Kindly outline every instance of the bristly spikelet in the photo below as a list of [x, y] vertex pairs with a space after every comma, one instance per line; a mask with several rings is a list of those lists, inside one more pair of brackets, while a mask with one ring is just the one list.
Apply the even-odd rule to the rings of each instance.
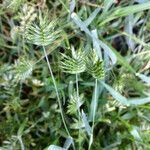
[[20, 26], [19, 27], [20, 31], [25, 32], [25, 29], [36, 19], [37, 15], [36, 11], [34, 10], [36, 10], [34, 6], [29, 6], [31, 5], [24, 4], [22, 9], [20, 13], [19, 14], [20, 22]]
[[113, 86], [115, 89], [115, 90], [120, 92], [121, 93], [122, 93], [126, 85], [126, 81], [128, 80], [128, 82], [131, 77], [130, 78], [128, 74], [121, 74], [115, 81], [113, 85]]
[[15, 79], [19, 81], [19, 80], [23, 81], [31, 75], [33, 68], [33, 64], [34, 66], [33, 62], [24, 58], [21, 58], [15, 62], [14, 68], [15, 70], [14, 69], [15, 75]]
[[43, 18], [41, 17], [40, 16], [38, 25], [34, 24], [31, 25], [27, 27], [26, 33], [25, 34], [27, 41], [33, 44], [40, 46], [46, 46], [53, 43], [54, 41], [60, 37], [61, 37], [61, 31], [60, 29], [56, 29], [57, 22], [56, 20], [49, 22], [47, 17]]
[[11, 31], [11, 39], [12, 37], [13, 41], [16, 41], [18, 37], [19, 34], [24, 36], [24, 34], [28, 26], [30, 26], [35, 19], [36, 19], [37, 15], [36, 10], [35, 12], [35, 7], [33, 6], [29, 6], [31, 5], [24, 4], [22, 8], [22, 9], [18, 14], [20, 24], [18, 27], [17, 25], [12, 28]]
[[72, 74], [76, 74], [81, 73], [85, 71], [86, 67], [84, 59], [85, 55], [83, 52], [78, 52], [74, 58], [74, 56], [72, 57], [68, 56], [64, 54], [62, 54], [63, 58], [61, 61], [60, 65], [63, 70], [63, 72], [66, 72]]
[[91, 52], [90, 52], [85, 60], [86, 64], [86, 68], [87, 70], [94, 78], [99, 80], [104, 78], [105, 77], [105, 73], [103, 65], [103, 61], [100, 61], [97, 56], [95, 52], [93, 51]]
[[67, 107], [68, 110], [67, 111], [68, 114], [72, 115], [77, 113], [78, 108], [82, 107], [81, 106], [84, 102], [83, 98], [84, 96], [85, 95], [81, 94], [79, 100], [80, 100], [78, 104], [78, 98], [75, 92], [71, 95], [70, 100]]

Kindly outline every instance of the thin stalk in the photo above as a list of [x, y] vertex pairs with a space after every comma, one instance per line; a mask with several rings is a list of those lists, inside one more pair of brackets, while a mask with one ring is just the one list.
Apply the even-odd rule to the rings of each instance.
[[21, 149], [21, 150], [25, 150], [25, 149], [21, 136], [18, 136], [18, 139], [20, 143]]
[[60, 112], [64, 126], [66, 131], [68, 135], [68, 136], [72, 137], [71, 136], [67, 127], [64, 117], [61, 103], [60, 98], [58, 93], [58, 89], [57, 88], [55, 79], [52, 71], [51, 66], [48, 59], [46, 51], [44, 45], [43, 48], [44, 53], [47, 63], [50, 73], [50, 75], [51, 75], [55, 90], [57, 98], [58, 104], [59, 104]]
[[60, 2], [64, 7], [67, 12], [70, 13], [70, 11], [62, 0], [59, 0]]
[[97, 79], [95, 79], [95, 84], [94, 97], [94, 102], [93, 115], [92, 120], [93, 118], [92, 123], [92, 130], [90, 138], [90, 142], [89, 145], [88, 150], [90, 150], [93, 142], [94, 126], [95, 124], [95, 118], [97, 103]]
[[22, 86], [22, 81], [20, 81], [20, 85], [19, 92], [19, 98], [21, 98]]
[[[26, 54], [25, 51], [25, 36], [24, 38], [25, 33], [25, 29], [24, 28], [22, 39], [22, 41], [23, 53]], [[19, 94], [19, 98], [21, 98], [22, 86], [23, 82], [22, 84], [22, 81], [20, 81], [20, 85]], [[18, 56], [20, 56], [20, 51], [18, 49]], [[19, 46], [19, 45], [18, 44], [18, 46]]]
[[81, 135], [80, 128], [80, 121], [81, 123], [80, 118], [81, 115], [80, 110], [80, 102], [79, 91], [78, 78], [78, 74], [76, 74], [76, 87], [77, 101], [77, 106], [78, 116], [78, 120], [79, 124], [78, 122], [79, 129], [79, 133], [78, 137], [79, 141], [79, 150], [81, 145], [80, 138], [80, 133]]

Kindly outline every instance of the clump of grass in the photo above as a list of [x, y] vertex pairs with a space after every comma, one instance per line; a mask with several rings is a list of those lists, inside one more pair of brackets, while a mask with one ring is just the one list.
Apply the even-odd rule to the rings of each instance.
[[149, 72], [149, 37], [148, 33], [149, 29], [149, 11], [150, 1], [144, 1], [134, 0], [128, 1], [124, 0], [120, 1], [108, 0], [95, 1], [93, 2], [87, 1], [61, 0], [53, 2], [49, 1], [5, 0], [0, 6], [0, 48], [1, 52], [0, 71], [0, 141], [0, 150], [31, 149], [81, 149], [97, 149], [147, 149], [150, 147], [149, 140], [149, 107], [150, 100], [149, 87], [150, 83]]

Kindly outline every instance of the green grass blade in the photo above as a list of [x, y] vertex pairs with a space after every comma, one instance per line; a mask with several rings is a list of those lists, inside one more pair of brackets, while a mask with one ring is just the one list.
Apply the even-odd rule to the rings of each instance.
[[110, 94], [119, 102], [124, 105], [129, 106], [130, 104], [128, 100], [126, 98], [116, 91], [110, 86], [102, 81], [99, 82], [105, 87], [107, 91], [109, 91]]
[[72, 143], [74, 146], [73, 140], [70, 136], [69, 138], [67, 138], [64, 144], [63, 148], [68, 150]]
[[112, 5], [114, 4], [114, 0], [105, 0], [104, 3], [104, 8], [103, 12], [107, 12]]
[[96, 8], [98, 9], [95, 9], [93, 13], [88, 17], [89, 18], [84, 21], [84, 22], [86, 26], [90, 25], [91, 23], [95, 18], [98, 13], [99, 13], [100, 9], [101, 8]]
[[141, 80], [149, 85], [150, 85], [150, 77], [147, 76], [143, 74], [137, 73], [136, 76], [138, 76]]
[[135, 140], [139, 141], [143, 141], [142, 140], [136, 128], [137, 127], [132, 126], [133, 129], [130, 131], [131, 135], [133, 136]]
[[132, 105], [143, 105], [147, 103], [150, 103], [150, 97], [146, 97], [148, 98], [138, 98], [129, 100], [129, 103]]
[[91, 135], [92, 131], [92, 130], [87, 119], [86, 115], [82, 109], [82, 120], [84, 124], [85, 128], [86, 131], [89, 136]]
[[[100, 60], [102, 60], [102, 51], [100, 46], [98, 42], [93, 39], [93, 46], [96, 51], [97, 55], [98, 55]], [[91, 31], [94, 38], [95, 37], [97, 40], [98, 38], [98, 36], [96, 28], [95, 30], [93, 30]]]
[[122, 7], [116, 8], [116, 11], [115, 9], [111, 15], [109, 11], [108, 13], [104, 21], [103, 21], [98, 25], [102, 26], [108, 22], [109, 22], [117, 18], [130, 15], [131, 14], [146, 10], [150, 9], [150, 2], [145, 2], [147, 3], [139, 4], [134, 5], [121, 8]]
[[50, 145], [49, 147], [44, 150], [67, 150], [67, 149], [54, 145]]

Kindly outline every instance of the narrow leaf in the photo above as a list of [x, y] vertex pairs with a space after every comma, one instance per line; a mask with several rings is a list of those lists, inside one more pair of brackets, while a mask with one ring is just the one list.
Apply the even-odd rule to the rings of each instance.
[[104, 21], [103, 19], [101, 23], [100, 21], [100, 26], [102, 26], [108, 22], [109, 22], [117, 18], [130, 15], [131, 14], [135, 13], [149, 9], [150, 9], [150, 2], [145, 2], [147, 3], [138, 4], [134, 5], [121, 8], [121, 7], [115, 9], [117, 10], [113, 11], [114, 12], [110, 14], [110, 13], [109, 11], [105, 19], [103, 17]]
[[[125, 27], [125, 31], [130, 35], [133, 35], [133, 24], [134, 26], [133, 21], [133, 15], [134, 14], [130, 15], [126, 18], [125, 22], [126, 21]], [[135, 45], [134, 41], [130, 38], [128, 37], [126, 37], [126, 40], [129, 48], [133, 51], [134, 51]]]
[[27, 123], [28, 119], [27, 121], [27, 117], [20, 126], [17, 134], [18, 134], [18, 136], [24, 135], [23, 134], [23, 132]]
[[109, 92], [117, 101], [124, 105], [129, 106], [130, 104], [126, 98], [116, 91], [110, 86], [102, 81], [100, 81], [101, 83]]
[[135, 2], [142, 3], [148, 2], [150, 0], [135, 0]]
[[132, 136], [133, 136], [135, 140], [142, 141], [142, 140], [136, 128], [137, 127], [133, 127], [133, 128], [130, 132]]
[[101, 8], [98, 8], [93, 11], [95, 12], [92, 12], [92, 13], [87, 20], [84, 21], [85, 25], [87, 26], [91, 24], [91, 23], [95, 18], [98, 13], [99, 13], [100, 9]]
[[84, 23], [84, 22], [81, 21], [79, 17], [78, 17], [76, 13], [72, 13], [71, 16], [71, 17], [73, 20], [78, 26], [78, 28], [79, 26], [81, 30], [82, 30], [90, 36], [91, 36], [91, 32], [90, 31], [86, 26]]
[[64, 144], [63, 148], [68, 150], [71, 145], [72, 143], [73, 145], [73, 141], [71, 137], [67, 138]]
[[137, 73], [136, 72], [136, 76], [137, 76], [143, 81], [149, 85], [150, 85], [150, 77], [147, 76], [143, 74]]
[[112, 5], [115, 1], [113, 0], [105, 0], [104, 3], [104, 8], [103, 12], [107, 12]]
[[150, 97], [146, 97], [148, 98], [138, 98], [129, 100], [129, 103], [132, 105], [142, 105], [148, 103], [150, 103]]
[[74, 1], [76, 0], [71, 0], [70, 3], [70, 13], [72, 13], [74, 11], [76, 2]]
[[[95, 113], [93, 108], [94, 108], [95, 105], [96, 107], [96, 109], [98, 104], [96, 100], [95, 102], [95, 98], [97, 99], [99, 98], [102, 93], [102, 92], [104, 88], [103, 85], [102, 87], [98, 81], [97, 87], [97, 91], [95, 92], [95, 91], [95, 89], [93, 90], [92, 101], [90, 105], [90, 112], [89, 119], [92, 120], [93, 120], [94, 113]], [[96, 93], [96, 98], [95, 95], [95, 94]], [[94, 83], [94, 85], [95, 85], [95, 84]]]
[[94, 40], [93, 38], [93, 46], [96, 51], [98, 56], [99, 56], [99, 59], [102, 60], [102, 53], [101, 48], [98, 42], [97, 43], [98, 39], [98, 38], [97, 31], [96, 29], [91, 31], [94, 38], [96, 38], [97, 40]]
[[82, 109], [82, 120], [84, 124], [85, 128], [85, 129], [89, 136], [91, 135], [91, 131], [92, 131], [88, 121], [86, 115]]
[[111, 15], [113, 16], [120, 17], [129, 15], [135, 13], [149, 9], [150, 9], [150, 2], [145, 2], [147, 3], [132, 5], [133, 6], [128, 6], [123, 8], [119, 8]]
[[67, 150], [63, 148], [55, 145], [51, 145], [46, 149], [49, 150]]
[[99, 43], [103, 49], [104, 49], [106, 53], [111, 59], [113, 65], [116, 64], [117, 60], [117, 58], [115, 54], [112, 50], [107, 44], [100, 40], [99, 39]]

